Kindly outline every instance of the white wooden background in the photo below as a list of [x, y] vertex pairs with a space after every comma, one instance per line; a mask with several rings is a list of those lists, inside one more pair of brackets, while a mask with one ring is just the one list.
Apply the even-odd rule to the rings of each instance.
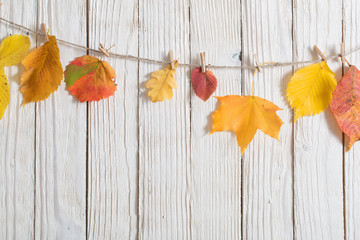
[[[10, 104], [0, 124], [0, 239], [250, 239], [360, 239], [360, 143], [355, 144], [349, 153], [344, 152], [344, 138], [329, 110], [314, 117], [306, 117], [293, 124], [293, 115], [284, 96], [287, 84], [293, 72], [303, 66], [268, 68], [255, 78], [255, 94], [271, 101], [285, 110], [278, 112], [284, 122], [278, 142], [259, 131], [242, 158], [233, 133], [208, 134], [211, 128], [211, 114], [219, 105], [214, 97], [205, 103], [198, 99], [190, 86], [190, 68], [180, 67], [176, 75], [178, 87], [172, 100], [154, 104], [148, 99], [144, 85], [151, 73], [164, 66], [113, 58], [108, 58], [109, 63], [116, 69], [118, 89], [113, 97], [96, 103], [80, 103], [67, 92], [63, 83], [57, 92], [43, 102], [21, 107], [22, 97], [19, 91], [19, 83], [23, 68], [11, 67], [6, 70], [10, 80], [11, 96]], [[101, 42], [109, 46], [116, 43], [115, 52], [162, 60], [166, 59], [168, 51], [172, 48], [181, 62], [199, 63], [199, 53], [206, 50], [208, 63], [229, 66], [249, 65], [253, 63], [252, 54], [257, 53], [261, 61], [299, 61], [319, 58], [311, 49], [315, 43], [329, 55], [338, 53], [341, 40], [345, 41], [347, 50], [360, 46], [360, 2], [355, 0], [96, 0], [3, 0], [0, 12], [2, 17], [34, 29], [39, 29], [42, 22], [47, 23], [51, 33], [62, 39], [94, 48]], [[252, 72], [245, 70], [213, 70], [219, 81], [215, 95], [250, 94]], [[83, 50], [59, 44], [63, 68], [73, 59], [87, 53]], [[8, 34], [27, 33], [19, 29], [0, 22], [0, 37], [5, 38]], [[330, 61], [330, 65], [339, 79], [345, 70], [338, 61]], [[360, 65], [360, 52], [347, 57], [351, 63]], [[30, 34], [33, 48], [40, 45], [44, 39]]]

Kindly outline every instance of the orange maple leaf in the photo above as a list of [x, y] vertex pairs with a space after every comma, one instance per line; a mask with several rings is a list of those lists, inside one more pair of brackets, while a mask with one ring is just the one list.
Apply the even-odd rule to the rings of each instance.
[[340, 128], [350, 139], [350, 140], [345, 151], [349, 151], [354, 143], [360, 139], [360, 72], [355, 66], [351, 66], [348, 71], [343, 77], [335, 89], [330, 105], [330, 109], [334, 116]]
[[210, 134], [219, 131], [232, 131], [236, 133], [238, 145], [241, 147], [241, 154], [243, 154], [249, 144], [252, 140], [256, 133], [257, 129], [259, 129], [268, 135], [278, 140], [279, 140], [279, 135], [280, 129], [283, 123], [282, 121], [276, 113], [277, 110], [283, 110], [271, 102], [259, 97], [253, 96], [247, 96], [229, 95], [222, 97], [215, 97], [221, 102], [219, 109], [213, 113], [213, 126]]

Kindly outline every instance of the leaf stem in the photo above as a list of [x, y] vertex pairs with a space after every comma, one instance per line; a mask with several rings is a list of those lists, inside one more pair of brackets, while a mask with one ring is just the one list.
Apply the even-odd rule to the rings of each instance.
[[[251, 89], [251, 95], [254, 96], [254, 81], [256, 72], [260, 71], [257, 69], [259, 68], [255, 68], [253, 76], [252, 84]], [[267, 62], [266, 62], [262, 64], [259, 66], [257, 67], [261, 67], [267, 64], [275, 64], [275, 62], [269, 61]]]

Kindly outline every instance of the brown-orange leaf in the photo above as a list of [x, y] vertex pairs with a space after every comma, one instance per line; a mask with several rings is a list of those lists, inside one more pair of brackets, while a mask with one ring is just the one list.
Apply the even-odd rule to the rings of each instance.
[[276, 113], [277, 110], [283, 110], [271, 102], [259, 97], [253, 96], [247, 96], [230, 95], [222, 97], [217, 97], [220, 102], [220, 106], [218, 110], [213, 113], [213, 125], [211, 133], [218, 131], [232, 131], [236, 133], [238, 145], [241, 147], [241, 154], [243, 154], [248, 145], [252, 140], [256, 133], [257, 129], [259, 129], [266, 134], [278, 140], [279, 140], [279, 135], [280, 129], [283, 123], [282, 121]]
[[355, 66], [351, 66], [348, 71], [343, 77], [335, 89], [330, 105], [330, 109], [336, 119], [338, 124], [340, 128], [350, 139], [350, 140], [345, 151], [349, 151], [354, 143], [360, 139], [360, 72]]
[[191, 79], [193, 88], [197, 96], [204, 101], [207, 101], [208, 99], [213, 93], [216, 89], [217, 85], [217, 80], [216, 78], [211, 71], [207, 70], [203, 73], [200, 66], [199, 68], [195, 68], [192, 72]]
[[42, 45], [31, 52], [23, 59], [22, 63], [24, 66], [26, 71], [22, 74], [20, 89], [23, 95], [23, 105], [24, 105], [30, 102], [35, 102], [43, 100], [50, 96], [50, 94], [56, 91], [61, 82], [63, 76], [61, 63], [60, 62], [60, 57], [56, 39], [55, 36], [49, 36], [49, 40]]

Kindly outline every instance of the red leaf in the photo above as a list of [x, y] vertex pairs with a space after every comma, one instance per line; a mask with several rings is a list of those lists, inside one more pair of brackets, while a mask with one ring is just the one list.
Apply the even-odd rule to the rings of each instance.
[[345, 151], [349, 151], [353, 144], [360, 139], [360, 72], [355, 66], [351, 66], [348, 71], [343, 77], [335, 89], [330, 105], [330, 109], [336, 119], [340, 129], [351, 139]]
[[208, 99], [213, 93], [216, 90], [217, 86], [217, 80], [211, 71], [207, 70], [204, 72], [201, 71], [201, 67], [197, 68], [195, 68], [192, 72], [191, 79], [193, 88], [197, 96], [203, 100], [204, 101], [208, 100]]

